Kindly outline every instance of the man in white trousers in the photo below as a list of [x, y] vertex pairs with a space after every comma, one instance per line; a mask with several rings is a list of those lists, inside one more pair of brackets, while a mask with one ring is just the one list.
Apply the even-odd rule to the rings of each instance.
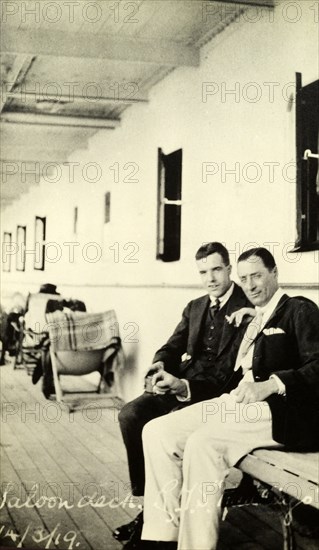
[[[146, 478], [144, 506], [144, 524], [140, 549], [214, 550], [217, 546], [220, 515], [220, 504], [224, 487], [224, 481], [230, 469], [245, 455], [256, 447], [282, 447], [298, 450], [319, 450], [319, 310], [315, 304], [303, 297], [289, 298], [278, 286], [278, 274], [274, 258], [266, 248], [256, 248], [243, 253], [238, 260], [238, 274], [244, 292], [256, 308], [256, 316], [248, 326], [238, 353], [234, 370], [241, 369], [242, 378], [236, 389], [220, 397], [192, 405], [186, 408], [151, 421], [144, 427], [143, 438]], [[158, 372], [153, 376], [153, 385], [157, 382]]]

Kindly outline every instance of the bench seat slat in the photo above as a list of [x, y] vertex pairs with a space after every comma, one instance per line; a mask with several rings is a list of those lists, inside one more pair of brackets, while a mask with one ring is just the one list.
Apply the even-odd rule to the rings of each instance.
[[314, 483], [319, 483], [319, 453], [305, 453], [289, 452], [265, 449], [254, 450], [252, 454], [260, 459], [281, 469], [286, 470]]
[[319, 494], [318, 490], [319, 468], [319, 453], [291, 453], [279, 451], [261, 449], [253, 452], [246, 456], [240, 463], [239, 468], [250, 475], [254, 478], [283, 491], [296, 499], [301, 501], [307, 497], [311, 498], [311, 505], [319, 510]]

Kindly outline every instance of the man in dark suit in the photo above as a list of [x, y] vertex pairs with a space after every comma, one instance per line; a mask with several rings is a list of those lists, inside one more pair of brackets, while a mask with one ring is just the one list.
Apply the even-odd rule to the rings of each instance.
[[[218, 395], [237, 386], [238, 378], [233, 372], [233, 365], [238, 349], [243, 329], [228, 322], [229, 317], [238, 310], [251, 306], [241, 289], [230, 280], [231, 269], [228, 251], [221, 243], [213, 242], [200, 247], [195, 256], [198, 269], [204, 286], [209, 294], [189, 302], [183, 312], [182, 319], [165, 345], [156, 352], [151, 366], [146, 377], [148, 390], [141, 396], [124, 406], [119, 416], [119, 420], [124, 442], [127, 450], [129, 469], [133, 495], [139, 496], [144, 494], [145, 473], [141, 434], [145, 424], [155, 418], [204, 399]], [[143, 519], [141, 513], [136, 520], [115, 530], [113, 536], [119, 540], [129, 540], [134, 532], [139, 537]], [[134, 548], [136, 537], [133, 536], [126, 548]]]
[[[302, 297], [290, 298], [278, 287], [278, 274], [273, 256], [265, 248], [256, 248], [243, 253], [238, 260], [238, 275], [246, 296], [256, 307], [256, 316], [247, 327], [234, 364], [234, 372], [240, 373], [241, 379], [236, 388], [218, 397], [191, 406], [166, 417], [153, 420], [144, 429], [143, 438], [146, 474], [143, 539], [138, 549], [172, 548], [178, 540], [178, 550], [215, 550], [217, 546], [220, 508], [225, 478], [230, 468], [255, 447], [284, 447], [293, 450], [319, 450], [319, 309], [313, 302]], [[163, 541], [159, 546], [152, 541]]]

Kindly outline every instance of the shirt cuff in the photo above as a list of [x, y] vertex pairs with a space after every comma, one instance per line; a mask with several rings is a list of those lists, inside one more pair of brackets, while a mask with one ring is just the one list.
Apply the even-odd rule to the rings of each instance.
[[273, 374], [271, 375], [270, 375], [269, 379], [273, 379], [276, 381], [278, 388], [278, 394], [284, 396], [286, 396], [286, 389], [285, 385], [282, 381], [277, 375]]
[[185, 397], [177, 395], [176, 396], [177, 400], [181, 402], [186, 402], [191, 400], [191, 394], [190, 390], [189, 381], [185, 379], [180, 379], [186, 384], [187, 392], [187, 396]]

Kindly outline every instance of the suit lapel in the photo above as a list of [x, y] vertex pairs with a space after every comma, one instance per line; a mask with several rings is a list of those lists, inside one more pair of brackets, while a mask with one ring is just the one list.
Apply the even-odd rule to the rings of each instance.
[[256, 338], [256, 341], [260, 339], [263, 335], [263, 329], [271, 327], [273, 324], [273, 322], [277, 315], [285, 304], [287, 300], [291, 299], [288, 295], [284, 294], [279, 301], [275, 309], [270, 317], [262, 329], [259, 333]]
[[267, 327], [269, 323], [271, 323], [276, 315], [289, 298], [289, 296], [285, 294], [284, 294], [279, 301], [275, 309], [272, 314], [268, 320], [265, 325]]
[[[239, 287], [235, 284], [233, 292], [226, 305], [226, 315], [228, 316], [235, 311], [239, 310], [243, 307], [247, 306], [245, 297]], [[218, 351], [218, 356], [222, 353], [227, 346], [238, 330], [233, 324], [231, 325], [225, 320], [223, 324], [223, 330]]]
[[190, 354], [193, 355], [196, 344], [198, 341], [201, 328], [205, 318], [206, 318], [206, 314], [210, 303], [210, 299], [208, 295], [207, 296], [203, 296], [202, 300], [197, 303], [194, 307], [192, 313], [191, 325], [190, 338], [189, 344], [191, 349], [189, 351]]

